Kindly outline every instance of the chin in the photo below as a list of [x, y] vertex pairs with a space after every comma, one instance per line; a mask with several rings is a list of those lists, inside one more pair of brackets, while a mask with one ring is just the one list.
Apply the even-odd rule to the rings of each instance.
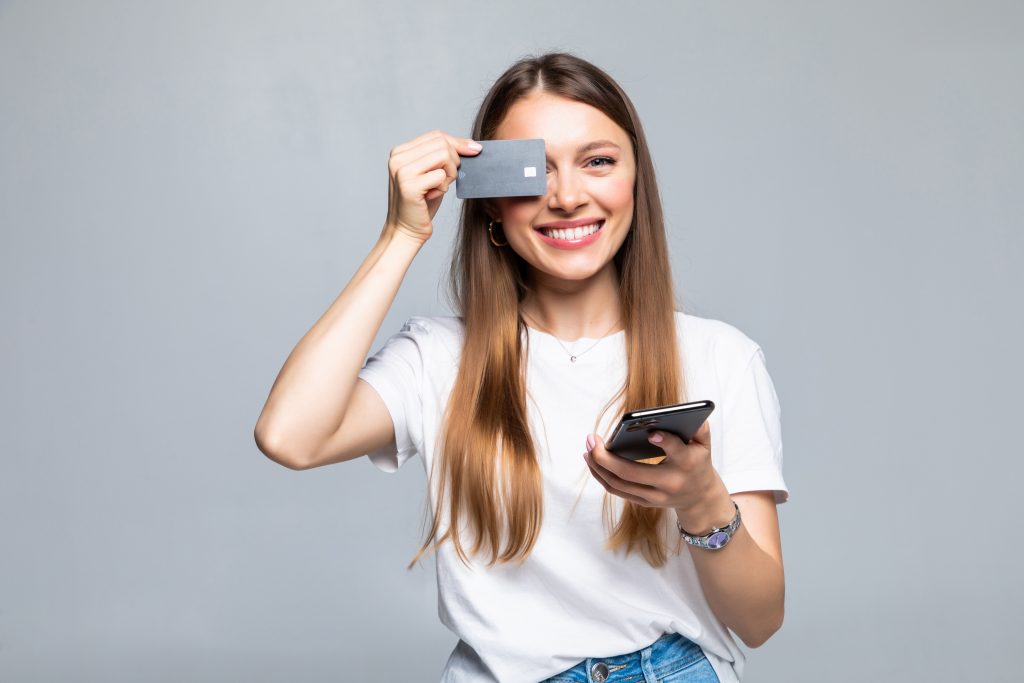
[[581, 281], [589, 279], [599, 274], [603, 270], [603, 266], [596, 268], [572, 269], [566, 270], [544, 271], [549, 277], [565, 280], [574, 281]]

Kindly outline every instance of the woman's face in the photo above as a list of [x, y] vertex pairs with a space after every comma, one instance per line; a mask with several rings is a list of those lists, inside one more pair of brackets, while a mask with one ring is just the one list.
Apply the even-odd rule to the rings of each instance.
[[[584, 280], [598, 273], [611, 262], [631, 228], [633, 209], [633, 191], [636, 173], [632, 145], [627, 133], [600, 110], [586, 104], [547, 93], [536, 93], [516, 102], [509, 110], [495, 133], [495, 139], [544, 139], [547, 158], [547, 194], [541, 197], [504, 197], [495, 199], [508, 245], [532, 267], [535, 277], [552, 285], [559, 280]], [[582, 230], [551, 231], [560, 221], [582, 226]], [[594, 222], [600, 227], [590, 236]]]

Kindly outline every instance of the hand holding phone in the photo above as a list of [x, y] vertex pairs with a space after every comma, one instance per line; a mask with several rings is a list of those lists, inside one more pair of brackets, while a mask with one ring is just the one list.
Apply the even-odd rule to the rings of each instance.
[[621, 419], [606, 446], [607, 450], [620, 457], [636, 461], [663, 460], [666, 454], [660, 447], [648, 441], [649, 432], [657, 430], [668, 432], [680, 437], [687, 444], [714, 409], [714, 402], [707, 400], [694, 402], [650, 408], [626, 413]]

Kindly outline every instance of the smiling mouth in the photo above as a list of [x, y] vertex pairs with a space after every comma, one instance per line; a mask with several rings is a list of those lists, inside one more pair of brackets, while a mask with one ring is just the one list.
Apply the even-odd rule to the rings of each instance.
[[537, 228], [535, 229], [545, 236], [552, 239], [567, 241], [575, 241], [589, 236], [601, 230], [605, 223], [603, 220], [592, 224], [571, 229]]

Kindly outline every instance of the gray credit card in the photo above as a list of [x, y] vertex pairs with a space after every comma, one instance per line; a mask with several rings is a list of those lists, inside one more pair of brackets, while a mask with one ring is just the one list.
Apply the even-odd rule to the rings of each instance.
[[508, 140], [478, 140], [483, 149], [475, 155], [469, 156], [460, 155], [460, 164], [456, 181], [456, 196], [463, 199], [476, 198], [525, 196], [544, 196], [547, 190], [546, 157], [544, 139], [512, 139]]

